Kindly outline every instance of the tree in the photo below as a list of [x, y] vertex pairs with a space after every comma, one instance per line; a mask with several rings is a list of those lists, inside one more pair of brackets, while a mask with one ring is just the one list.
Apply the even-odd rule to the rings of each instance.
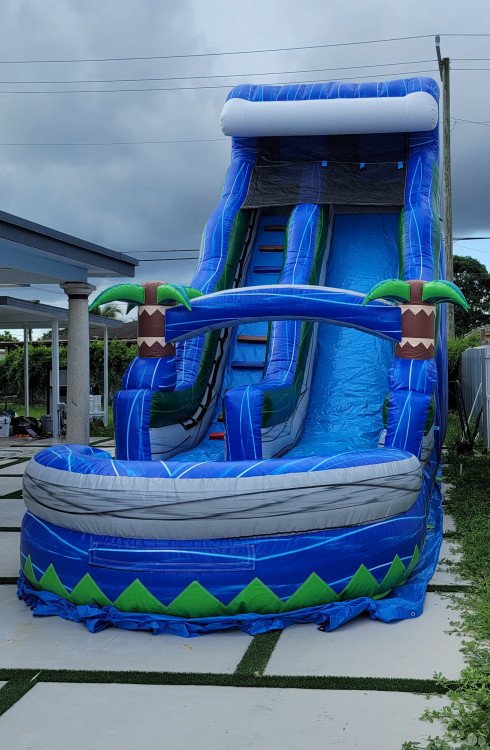
[[376, 285], [368, 294], [363, 301], [363, 305], [373, 300], [383, 298], [399, 302], [401, 307], [401, 341], [396, 350], [397, 356], [406, 359], [429, 359], [434, 357], [435, 319], [434, 306], [442, 302], [451, 303], [467, 312], [470, 308], [463, 293], [454, 283], [444, 280], [425, 281], [419, 280], [404, 281], [400, 279], [388, 279]]
[[13, 335], [10, 331], [4, 330], [0, 335], [0, 341], [7, 342], [18, 342], [19, 340], [17, 337], [13, 336]]
[[138, 356], [143, 358], [158, 357], [167, 357], [174, 354], [174, 345], [165, 343], [165, 308], [180, 302], [190, 310], [190, 300], [202, 294], [199, 290], [186, 286], [157, 281], [147, 282], [142, 285], [122, 283], [112, 286], [97, 296], [90, 306], [88, 311], [92, 312], [103, 304], [116, 301], [127, 302], [127, 312], [138, 306]]
[[453, 259], [454, 265], [454, 280], [462, 290], [470, 306], [470, 312], [465, 314], [461, 310], [455, 309], [455, 324], [456, 336], [462, 336], [477, 328], [490, 323], [490, 274], [484, 265], [473, 257], [455, 255]]
[[119, 318], [123, 314], [119, 306], [116, 302], [111, 302], [106, 304], [100, 304], [96, 306], [91, 306], [90, 312], [94, 315], [105, 317], [111, 319], [115, 319]]

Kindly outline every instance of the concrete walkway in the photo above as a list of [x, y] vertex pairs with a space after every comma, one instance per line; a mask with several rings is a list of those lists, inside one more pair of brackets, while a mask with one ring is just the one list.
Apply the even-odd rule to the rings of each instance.
[[[435, 671], [456, 680], [463, 666], [459, 638], [449, 632], [456, 615], [446, 594], [437, 588], [465, 584], [441, 564], [427, 595], [424, 614], [420, 618], [387, 625], [361, 618], [332, 633], [322, 633], [311, 625], [294, 626], [279, 634], [254, 638], [238, 632], [211, 635], [189, 640], [109, 629], [93, 636], [83, 626], [55, 618], [35, 618], [16, 596], [15, 580], [18, 570], [19, 527], [23, 513], [23, 502], [18, 497], [25, 463], [1, 462], [0, 469], [0, 686], [10, 708], [0, 717], [0, 746], [17, 750], [132, 750], [136, 747], [163, 746], [176, 750], [256, 748], [262, 750], [294, 750], [315, 746], [370, 750], [397, 750], [405, 740], [421, 740], [438, 732], [437, 725], [418, 721], [426, 707], [440, 706], [446, 698], [436, 695]], [[452, 541], [445, 540], [443, 557], [454, 557]], [[25, 447], [25, 459], [42, 447], [38, 444]], [[446, 528], [451, 531], [451, 519], [446, 519]]]

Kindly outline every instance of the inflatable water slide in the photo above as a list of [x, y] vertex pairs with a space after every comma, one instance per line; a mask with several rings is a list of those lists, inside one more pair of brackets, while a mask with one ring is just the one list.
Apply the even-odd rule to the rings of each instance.
[[122, 283], [100, 294], [93, 305], [117, 299], [138, 308], [138, 354], [127, 370], [114, 402], [116, 457], [99, 448], [80, 445], [57, 445], [36, 454], [25, 471], [24, 494], [27, 511], [22, 525], [19, 594], [38, 616], [54, 614], [84, 623], [93, 631], [109, 626], [193, 635], [232, 627], [255, 633], [284, 627], [293, 622], [315, 622], [327, 631], [364, 612], [382, 621], [419, 616], [442, 541], [438, 471], [447, 411], [445, 302], [468, 306], [458, 287], [445, 280], [439, 204], [438, 86], [431, 78], [416, 78], [377, 83], [337, 83], [239, 86], [230, 92], [221, 115], [222, 132], [231, 137], [231, 160], [220, 201], [205, 226], [197, 272], [189, 286], [153, 281], [140, 285]]

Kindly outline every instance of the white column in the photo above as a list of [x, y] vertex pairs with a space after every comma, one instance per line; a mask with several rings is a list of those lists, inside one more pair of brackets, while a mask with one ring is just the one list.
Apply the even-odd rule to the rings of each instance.
[[53, 438], [59, 438], [59, 403], [60, 399], [59, 392], [59, 327], [58, 320], [52, 320], [52, 332], [51, 371], [52, 374], [51, 379], [52, 412], [53, 424]]
[[104, 338], [103, 361], [103, 409], [104, 413], [103, 420], [104, 426], [108, 427], [108, 406], [109, 384], [108, 352], [108, 330], [107, 326], [104, 326]]
[[89, 334], [88, 307], [88, 297], [95, 287], [85, 282], [65, 282], [62, 286], [69, 299], [67, 367], [67, 434], [66, 438], [68, 443], [88, 444], [89, 440]]
[[29, 415], [29, 403], [30, 399], [29, 388], [29, 328], [26, 326], [24, 326], [24, 344], [23, 359], [24, 381], [24, 412], [26, 417], [30, 416]]

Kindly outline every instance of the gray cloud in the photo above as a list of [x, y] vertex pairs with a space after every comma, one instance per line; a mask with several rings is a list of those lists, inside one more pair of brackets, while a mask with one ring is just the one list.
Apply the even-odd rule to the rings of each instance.
[[[469, 0], [465, 4], [416, 0], [405, 4], [382, 0], [370, 4], [357, 0], [310, 0], [300, 3], [289, 0], [181, 0], [177, 3], [80, 0], [60, 1], [25, 0], [2, 5], [1, 59], [126, 56], [292, 46], [385, 37], [490, 30], [490, 5], [483, 0]], [[94, 147], [0, 147], [0, 208], [119, 250], [132, 251], [198, 247], [204, 223], [217, 201], [229, 157], [229, 144], [221, 142], [209, 143]], [[0, 142], [102, 142], [220, 137], [219, 114], [227, 88], [177, 92], [36, 95], [0, 94]], [[180, 76], [369, 65], [408, 61], [398, 66], [376, 68], [380, 80], [408, 70], [436, 69], [433, 39], [384, 44], [279, 53], [172, 60], [56, 65], [0, 65], [1, 81], [85, 79]], [[490, 234], [488, 155], [490, 128], [457, 122], [452, 133], [455, 234]], [[452, 113], [457, 118], [490, 121], [490, 106], [487, 94], [490, 71], [464, 72], [454, 70], [452, 77]], [[142, 264], [137, 277], [190, 281], [195, 263], [185, 261]], [[443, 38], [444, 53], [452, 57], [488, 57], [485, 39]], [[18, 296], [35, 297], [58, 304], [64, 302], [61, 294], [26, 290]], [[260, 78], [266, 82], [302, 80], [309, 76], [293, 74]], [[324, 80], [357, 75], [347, 70], [313, 75]], [[0, 90], [30, 89], [37, 86], [0, 83]], [[490, 63], [454, 62], [453, 67], [480, 67]], [[174, 81], [167, 85], [191, 85], [193, 81]], [[116, 87], [138, 87], [130, 83], [106, 85]], [[488, 253], [473, 253], [487, 263]], [[414, 67], [412, 60], [433, 60]], [[231, 84], [242, 79], [209, 82]], [[358, 76], [374, 72], [359, 69]]]

